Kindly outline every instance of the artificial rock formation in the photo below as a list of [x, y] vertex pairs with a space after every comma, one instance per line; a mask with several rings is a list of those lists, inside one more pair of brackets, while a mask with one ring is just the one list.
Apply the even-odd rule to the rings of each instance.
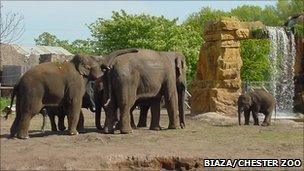
[[262, 28], [263, 26], [262, 22], [245, 23], [241, 22], [234, 18], [222, 18], [221, 20], [210, 22], [205, 25], [204, 37], [205, 41], [200, 50], [196, 79], [192, 84], [190, 89], [192, 96], [190, 100], [191, 106], [191, 113], [193, 114], [209, 112], [218, 112], [230, 115], [236, 115], [237, 111], [236, 105], [237, 99], [241, 92], [241, 83], [240, 72], [242, 65], [242, 60], [240, 54], [240, 40], [251, 38], [250, 30], [253, 29]]

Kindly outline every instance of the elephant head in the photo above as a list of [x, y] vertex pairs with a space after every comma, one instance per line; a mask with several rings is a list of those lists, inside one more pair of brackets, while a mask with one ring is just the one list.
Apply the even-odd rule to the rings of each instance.
[[250, 109], [253, 103], [251, 95], [249, 93], [245, 93], [245, 94], [240, 95], [237, 102], [238, 106], [238, 120], [240, 126], [241, 124], [241, 116], [242, 112], [246, 111]]
[[100, 64], [97, 58], [92, 56], [82, 55], [75, 55], [73, 59], [71, 61], [75, 66], [77, 70], [84, 78], [88, 78], [90, 80], [94, 80], [101, 76], [102, 74], [102, 73], [101, 69]]

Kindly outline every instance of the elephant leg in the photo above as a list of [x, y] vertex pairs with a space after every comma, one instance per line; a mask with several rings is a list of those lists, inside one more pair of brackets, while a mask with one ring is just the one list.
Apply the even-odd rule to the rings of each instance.
[[132, 129], [136, 129], [136, 125], [135, 124], [133, 112], [136, 107], [136, 105], [133, 105], [131, 109], [130, 110], [130, 117], [131, 121], [130, 122]]
[[101, 104], [97, 103], [96, 103], [95, 118], [95, 125], [98, 130], [102, 130], [102, 127], [100, 122], [101, 118]]
[[151, 119], [150, 130], [161, 130], [161, 126], [159, 125], [160, 117], [160, 100], [159, 102], [153, 103], [151, 106]]
[[65, 114], [64, 113], [60, 113], [59, 115], [58, 113], [58, 128], [61, 132], [62, 131], [66, 130], [65, 123], [64, 125]]
[[68, 121], [68, 131], [69, 135], [76, 135], [78, 134], [77, 130], [77, 126], [79, 119], [80, 112], [81, 108], [81, 104], [82, 102], [81, 97], [79, 101], [79, 99], [73, 99], [71, 104], [69, 105], [67, 113]]
[[114, 134], [114, 125], [117, 120], [118, 120], [117, 117], [117, 109], [114, 104], [109, 104], [111, 105], [104, 108], [106, 115], [105, 121], [104, 124], [103, 132], [107, 134]]
[[42, 112], [43, 122], [41, 129], [42, 132], [45, 132], [46, 121], [47, 115], [48, 117], [47, 113]]
[[124, 105], [120, 107], [120, 130], [122, 134], [132, 133], [132, 129], [130, 123], [130, 105]]
[[249, 125], [250, 115], [250, 111], [244, 111], [245, 123], [244, 125]]
[[271, 115], [269, 112], [266, 112], [264, 113], [265, 117], [263, 123], [260, 125], [265, 126], [269, 126], [270, 125]]
[[140, 114], [139, 121], [137, 127], [146, 127], [147, 125], [147, 117], [148, 111], [150, 107], [149, 105], [143, 105], [141, 106], [140, 107]]
[[47, 114], [46, 109], [43, 108], [40, 112], [40, 113], [42, 116], [42, 122], [43, 120], [41, 128], [41, 132], [45, 132], [45, 127]]
[[177, 93], [176, 88], [175, 81], [174, 84], [169, 84], [167, 85], [167, 89], [165, 89], [165, 95], [164, 93], [166, 105], [169, 118], [169, 124], [168, 129], [176, 129], [178, 124], [177, 119], [178, 101]]
[[84, 118], [82, 110], [80, 112], [79, 120], [77, 126], [77, 131], [81, 133], [85, 133], [84, 126]]
[[47, 109], [43, 109], [46, 110], [47, 113], [49, 117], [51, 125], [51, 130], [53, 131], [57, 131], [57, 126], [55, 122], [55, 114], [50, 111], [47, 110]]
[[21, 99], [17, 98], [16, 103], [16, 116], [12, 125], [10, 129], [10, 133], [11, 137], [15, 137], [17, 133], [20, 120], [21, 116], [20, 105], [20, 100]]
[[259, 125], [258, 112], [252, 112], [253, 117], [254, 121], [254, 125]]
[[34, 115], [39, 113], [42, 107], [42, 104], [37, 101], [39, 100], [34, 100], [29, 104], [28, 102], [30, 101], [26, 101], [26, 102], [22, 104], [21, 109], [21, 114], [22, 114], [20, 119], [19, 126], [19, 130], [17, 134], [17, 137], [21, 139], [25, 139], [29, 138], [28, 133], [29, 128], [31, 119]]

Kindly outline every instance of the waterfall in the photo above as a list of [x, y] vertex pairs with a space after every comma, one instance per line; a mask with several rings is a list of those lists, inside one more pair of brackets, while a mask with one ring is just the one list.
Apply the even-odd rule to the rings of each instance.
[[280, 27], [266, 27], [269, 36], [271, 49], [269, 56], [272, 66], [273, 72], [271, 78], [271, 91], [275, 98], [276, 99], [278, 115], [280, 117], [287, 117], [292, 115], [293, 111], [294, 85], [294, 71], [295, 57], [296, 53], [294, 36], [291, 31], [287, 34], [284, 28]]

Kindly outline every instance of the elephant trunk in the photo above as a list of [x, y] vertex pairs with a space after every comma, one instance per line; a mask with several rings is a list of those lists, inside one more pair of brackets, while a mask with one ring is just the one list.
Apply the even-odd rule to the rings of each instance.
[[105, 72], [105, 76], [106, 76], [104, 81], [104, 85], [106, 85], [105, 87], [105, 91], [103, 91], [104, 95], [103, 96], [104, 100], [103, 98], [104, 103], [103, 101], [105, 107], [109, 106], [110, 102], [112, 99], [112, 87], [111, 82], [110, 71], [109, 69]]
[[185, 114], [184, 115], [185, 111], [184, 113], [185, 109], [185, 95], [186, 91], [185, 86], [179, 86], [178, 89], [178, 107], [179, 113], [180, 127], [183, 128], [185, 127], [185, 120], [184, 122], [185, 118], [184, 120]]

